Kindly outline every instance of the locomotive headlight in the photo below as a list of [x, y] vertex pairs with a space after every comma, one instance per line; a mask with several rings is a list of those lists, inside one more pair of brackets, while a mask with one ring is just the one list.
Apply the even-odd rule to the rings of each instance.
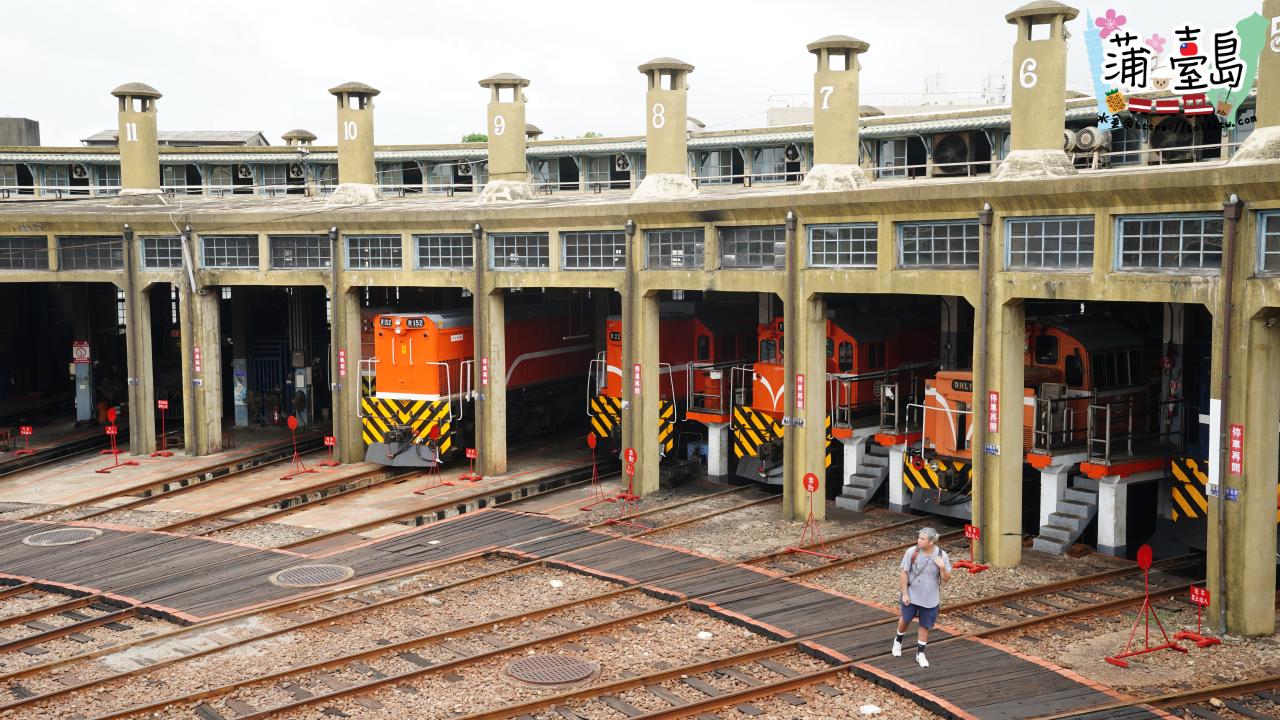
[[929, 465], [930, 469], [936, 473], [941, 471], [942, 469], [939, 463], [935, 460], [930, 460]]

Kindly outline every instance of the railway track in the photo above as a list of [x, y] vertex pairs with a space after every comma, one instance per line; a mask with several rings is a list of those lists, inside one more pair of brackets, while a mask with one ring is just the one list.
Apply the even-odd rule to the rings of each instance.
[[[94, 434], [53, 446], [37, 449], [34, 454], [18, 456], [13, 455], [0, 462], [0, 478], [4, 478], [20, 472], [48, 465], [66, 459], [97, 452], [109, 446], [109, 439], [103, 434]], [[127, 441], [128, 435], [126, 429], [122, 428], [117, 440], [121, 442]]]

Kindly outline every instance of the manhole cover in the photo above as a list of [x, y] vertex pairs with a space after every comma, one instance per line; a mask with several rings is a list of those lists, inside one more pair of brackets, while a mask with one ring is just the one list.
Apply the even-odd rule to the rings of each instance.
[[507, 664], [506, 671], [512, 678], [528, 683], [542, 685], [566, 684], [585, 680], [598, 670], [598, 665], [568, 656], [546, 655], [533, 655], [516, 659]]
[[74, 544], [94, 539], [102, 534], [101, 530], [90, 528], [62, 528], [35, 533], [23, 539], [24, 543], [33, 546], [53, 546]]
[[336, 583], [348, 579], [354, 575], [354, 570], [346, 566], [331, 564], [313, 564], [291, 567], [273, 574], [270, 578], [271, 583], [279, 586], [290, 587], [317, 587]]

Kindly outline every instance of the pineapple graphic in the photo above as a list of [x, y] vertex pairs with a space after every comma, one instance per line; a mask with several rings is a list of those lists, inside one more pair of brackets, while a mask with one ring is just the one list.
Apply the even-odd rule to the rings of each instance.
[[1118, 113], [1124, 111], [1127, 107], [1127, 101], [1124, 95], [1117, 88], [1106, 92], [1106, 101], [1109, 112]]

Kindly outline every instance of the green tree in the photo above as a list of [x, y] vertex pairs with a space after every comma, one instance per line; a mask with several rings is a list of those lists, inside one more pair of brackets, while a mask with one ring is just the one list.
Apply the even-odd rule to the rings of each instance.
[[583, 138], [596, 138], [603, 137], [602, 133], [594, 131], [588, 131], [581, 136]]
[[482, 142], [488, 142], [488, 137], [486, 134], [478, 132], [472, 132], [463, 136], [462, 141], [463, 143]]

